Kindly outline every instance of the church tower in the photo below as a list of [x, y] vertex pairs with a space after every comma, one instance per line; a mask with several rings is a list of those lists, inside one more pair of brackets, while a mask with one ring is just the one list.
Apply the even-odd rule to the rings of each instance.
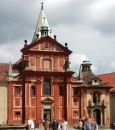
[[91, 67], [92, 63], [91, 65], [90, 61], [83, 61], [82, 65], [81, 63], [82, 68], [82, 72], [91, 72]]
[[86, 82], [88, 80], [90, 80], [88, 79], [95, 75], [93, 73], [91, 69], [91, 67], [92, 63], [91, 65], [90, 61], [86, 60], [87, 61], [82, 61], [84, 62], [80, 65], [79, 74], [78, 78], [83, 81]]
[[34, 35], [32, 41], [32, 42], [36, 40], [38, 38], [40, 38], [47, 35], [53, 38], [52, 30], [50, 29], [46, 15], [45, 11], [44, 10], [43, 3], [41, 3], [41, 8], [39, 16], [35, 30]]

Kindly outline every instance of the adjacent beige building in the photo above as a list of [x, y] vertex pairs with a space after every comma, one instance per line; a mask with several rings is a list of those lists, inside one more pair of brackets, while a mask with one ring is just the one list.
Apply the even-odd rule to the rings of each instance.
[[8, 105], [7, 97], [8, 93], [7, 92], [7, 88], [8, 84], [7, 79], [8, 66], [10, 66], [8, 64], [4, 64], [0, 63], [0, 124], [6, 124], [7, 122], [7, 107], [8, 109], [7, 103]]

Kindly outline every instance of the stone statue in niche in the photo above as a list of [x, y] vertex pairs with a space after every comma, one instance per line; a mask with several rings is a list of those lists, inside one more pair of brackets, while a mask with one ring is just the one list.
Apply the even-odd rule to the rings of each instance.
[[98, 94], [95, 94], [95, 103], [98, 103], [99, 101], [99, 99]]
[[65, 62], [65, 71], [69, 70], [70, 68], [70, 63], [68, 58]]
[[89, 100], [88, 103], [89, 106], [91, 106], [91, 100]]
[[104, 99], [103, 99], [101, 104], [104, 106], [105, 102], [104, 103]]
[[24, 69], [28, 67], [29, 67], [29, 61], [27, 57], [26, 58], [24, 61]]

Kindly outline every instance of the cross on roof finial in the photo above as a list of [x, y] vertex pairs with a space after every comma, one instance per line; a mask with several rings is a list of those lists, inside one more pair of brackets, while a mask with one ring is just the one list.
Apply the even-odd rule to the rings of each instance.
[[41, 6], [41, 10], [43, 10], [43, 5], [44, 3], [42, 1]]

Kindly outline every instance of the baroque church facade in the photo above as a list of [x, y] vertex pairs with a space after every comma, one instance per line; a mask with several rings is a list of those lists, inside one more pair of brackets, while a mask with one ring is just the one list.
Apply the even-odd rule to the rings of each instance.
[[8, 91], [7, 98], [8, 102], [7, 117], [7, 123], [9, 124], [26, 123], [29, 116], [35, 121], [36, 125], [40, 119], [44, 121], [47, 117], [51, 121], [55, 117], [60, 123], [64, 117], [71, 126], [77, 121], [83, 117], [88, 116], [95, 119], [99, 125], [103, 125], [108, 126], [110, 125], [110, 96], [109, 92], [111, 88], [109, 85], [102, 83], [100, 79], [92, 72], [91, 67], [92, 64], [88, 61], [83, 61], [80, 67], [79, 71], [79, 75], [76, 77], [73, 76], [74, 72], [70, 70], [69, 63], [69, 57], [72, 52], [68, 47], [66, 42], [64, 46], [57, 41], [56, 36], [52, 34], [51, 30], [49, 27], [48, 23], [44, 9], [42, 4], [37, 24], [33, 38], [30, 44], [27, 43], [27, 40], [23, 41], [25, 42], [24, 46], [21, 50], [23, 56], [14, 64], [9, 63], [8, 70], [8, 88], [7, 86]]

